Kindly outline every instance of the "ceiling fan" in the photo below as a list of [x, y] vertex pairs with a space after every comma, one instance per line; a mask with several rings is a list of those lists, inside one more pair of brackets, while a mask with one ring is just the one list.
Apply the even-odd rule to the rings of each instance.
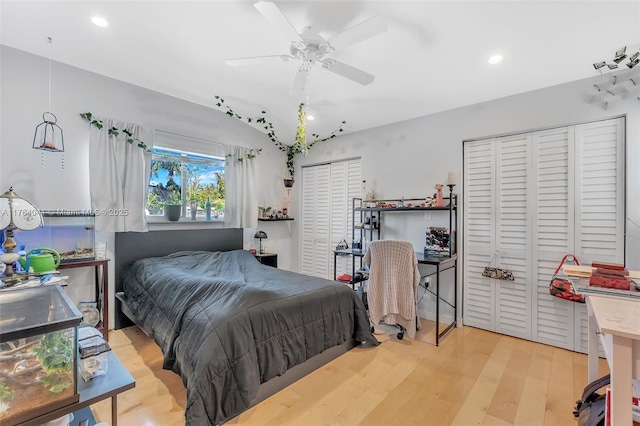
[[324, 38], [317, 32], [310, 27], [305, 27], [299, 34], [286, 17], [274, 3], [266, 1], [260, 1], [254, 4], [259, 12], [288, 39], [291, 40], [290, 54], [228, 59], [226, 63], [232, 66], [247, 65], [276, 60], [282, 62], [296, 59], [302, 62], [299, 67], [290, 90], [291, 95], [305, 90], [310, 71], [316, 63], [320, 63], [323, 68], [363, 85], [369, 84], [374, 81], [375, 76], [345, 63], [326, 57], [335, 51], [382, 33], [387, 30], [387, 24], [381, 17], [376, 16], [347, 29], [328, 39]]

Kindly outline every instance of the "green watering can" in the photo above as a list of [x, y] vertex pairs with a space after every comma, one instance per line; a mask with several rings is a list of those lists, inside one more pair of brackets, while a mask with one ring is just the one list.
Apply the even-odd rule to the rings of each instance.
[[[22, 257], [18, 260], [20, 264], [25, 271], [29, 271], [29, 267], [33, 269], [34, 273], [42, 273], [55, 270], [59, 266], [61, 259], [60, 255], [56, 250], [49, 248], [37, 248], [27, 252], [26, 259]], [[56, 259], [54, 262], [54, 255]]]

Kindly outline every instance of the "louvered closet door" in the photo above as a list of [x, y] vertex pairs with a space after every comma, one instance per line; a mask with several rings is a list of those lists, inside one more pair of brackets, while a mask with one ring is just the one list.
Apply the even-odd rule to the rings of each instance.
[[495, 215], [496, 207], [494, 190], [495, 172], [495, 139], [464, 143], [465, 172], [464, 177], [464, 238], [463, 242], [464, 264], [463, 278], [464, 284], [464, 324], [490, 330], [495, 330], [495, 304], [493, 280], [482, 276], [483, 270], [488, 263], [495, 249]]
[[531, 339], [532, 290], [531, 247], [531, 208], [533, 204], [530, 196], [532, 183], [531, 178], [531, 134], [526, 134], [496, 139], [496, 193], [495, 200], [497, 204], [496, 215], [496, 249], [505, 267], [513, 271], [515, 281], [493, 280], [496, 288], [496, 318], [495, 331], [512, 336]]
[[[584, 265], [596, 260], [624, 264], [624, 146], [625, 120], [621, 118], [536, 132], [516, 136], [465, 143], [464, 234], [464, 323], [494, 331], [586, 353], [587, 343], [587, 315], [585, 305], [554, 298], [548, 293], [548, 285], [554, 270], [566, 253], [575, 254]], [[508, 267], [513, 270], [516, 278], [514, 282], [492, 280], [479, 276], [494, 250], [499, 250]]]
[[302, 207], [301, 230], [301, 272], [308, 275], [327, 278], [333, 266], [329, 261], [330, 217], [330, 164], [302, 168]]
[[[576, 142], [576, 186], [575, 201], [576, 209], [575, 238], [576, 254], [582, 262], [588, 264], [595, 260], [616, 263], [624, 263], [624, 141], [624, 118], [615, 119], [575, 126]], [[576, 307], [577, 312], [576, 321], [580, 331], [575, 340], [576, 350], [586, 352], [587, 344], [587, 315], [585, 305]]]
[[[333, 254], [332, 250], [341, 240], [345, 239], [351, 248], [352, 242], [352, 234], [351, 230], [353, 225], [352, 202], [353, 198], [360, 196], [361, 174], [360, 159], [354, 159], [331, 163], [331, 236], [329, 257], [331, 262], [333, 262]], [[354, 259], [352, 256], [343, 256], [337, 258], [336, 265], [336, 275], [340, 275], [345, 273], [352, 274], [352, 266]], [[330, 278], [333, 279], [333, 273]]]
[[533, 340], [568, 349], [573, 349], [575, 336], [574, 317], [575, 303], [554, 297], [549, 294], [549, 283], [555, 269], [565, 254], [574, 253], [574, 229], [573, 225], [574, 211], [574, 168], [573, 163], [574, 127], [565, 127], [533, 133], [535, 186], [534, 191], [536, 200], [533, 233], [533, 262], [535, 273], [534, 281], [535, 287], [534, 307]]

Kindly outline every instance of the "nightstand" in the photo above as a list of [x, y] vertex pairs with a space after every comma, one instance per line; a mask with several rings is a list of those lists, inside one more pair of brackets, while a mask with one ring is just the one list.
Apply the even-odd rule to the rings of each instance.
[[265, 265], [270, 266], [277, 268], [277, 254], [271, 253], [266, 253], [260, 254], [256, 253], [254, 256], [258, 259], [259, 262]]

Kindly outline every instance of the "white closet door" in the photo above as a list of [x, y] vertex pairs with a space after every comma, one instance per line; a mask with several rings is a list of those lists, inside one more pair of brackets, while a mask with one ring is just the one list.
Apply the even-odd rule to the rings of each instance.
[[[352, 202], [353, 198], [360, 196], [361, 174], [360, 159], [354, 159], [331, 163], [331, 235], [330, 248], [333, 249], [344, 238], [351, 248], [352, 240], [352, 225], [353, 215]], [[336, 259], [336, 275], [340, 275], [345, 273], [352, 274], [353, 256], [343, 256]], [[331, 249], [329, 254], [331, 262], [333, 261], [333, 254]]]
[[535, 288], [534, 307], [533, 340], [568, 349], [574, 349], [574, 310], [576, 303], [550, 296], [549, 285], [551, 277], [564, 255], [574, 252], [574, 198], [573, 194], [574, 180], [573, 154], [574, 138], [574, 127], [562, 127], [533, 133], [535, 187], [534, 192], [536, 199], [533, 232], [533, 262], [535, 274], [533, 281]]
[[494, 201], [497, 205], [496, 214], [496, 259], [501, 259], [503, 265], [498, 267], [505, 267], [513, 271], [515, 281], [495, 280], [496, 290], [496, 318], [495, 331], [512, 336], [531, 339], [532, 296], [531, 239], [531, 208], [533, 204], [530, 196], [532, 183], [531, 176], [531, 134], [524, 134], [496, 139], [496, 195]]
[[465, 165], [464, 184], [464, 238], [463, 242], [464, 264], [463, 278], [464, 284], [464, 324], [490, 330], [495, 330], [495, 300], [493, 296], [494, 280], [481, 275], [495, 251], [495, 215], [496, 207], [494, 190], [495, 170], [495, 139], [490, 139], [465, 143], [464, 148]]
[[[301, 234], [302, 238], [301, 269], [302, 273], [319, 277], [333, 279], [333, 249], [344, 238], [351, 246], [352, 199], [360, 195], [361, 172], [360, 159], [353, 159], [315, 166], [303, 167]], [[352, 268], [352, 258], [337, 258], [337, 274], [347, 273], [351, 274]]]
[[[464, 323], [482, 328], [586, 353], [587, 341], [587, 315], [585, 305], [554, 298], [549, 294], [548, 287], [553, 272], [565, 254], [574, 253], [583, 265], [596, 261], [624, 263], [624, 143], [625, 121], [621, 118], [536, 132], [509, 137], [465, 143], [464, 234]], [[478, 277], [488, 259], [498, 249], [508, 268], [514, 270], [515, 282], [492, 280]]]
[[329, 261], [329, 238], [331, 205], [330, 204], [330, 164], [302, 168], [302, 199], [301, 236], [301, 272], [308, 275], [327, 278], [333, 266]]
[[577, 178], [576, 205], [576, 253], [583, 262], [589, 263], [595, 260], [609, 262], [624, 263], [624, 146], [623, 142], [624, 128], [624, 119], [620, 118], [576, 126], [576, 172]]
[[[575, 126], [576, 142], [575, 166], [576, 172], [576, 186], [575, 201], [576, 207], [575, 224], [576, 228], [575, 237], [576, 254], [582, 263], [589, 264], [594, 261], [624, 264], [624, 218], [625, 208], [624, 179], [625, 175], [624, 142], [625, 122], [623, 118], [619, 118]], [[574, 350], [587, 352], [587, 314], [585, 305], [579, 305], [574, 308], [576, 312], [575, 318], [577, 329]]]

